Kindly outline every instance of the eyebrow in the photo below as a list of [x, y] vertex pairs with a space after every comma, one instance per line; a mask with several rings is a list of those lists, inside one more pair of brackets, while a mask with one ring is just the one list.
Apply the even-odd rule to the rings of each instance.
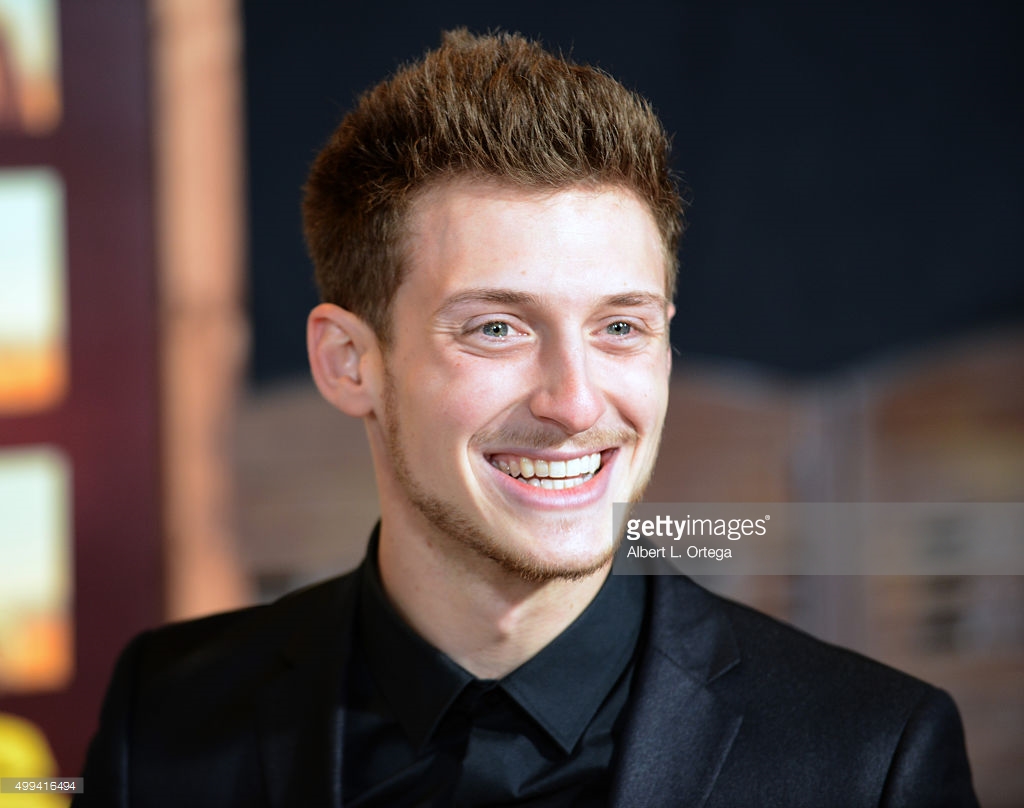
[[640, 292], [638, 291], [609, 296], [603, 299], [602, 304], [607, 305], [621, 307], [636, 307], [649, 306], [663, 308], [667, 306], [669, 302], [665, 296], [647, 292]]
[[463, 291], [452, 296], [445, 300], [439, 310], [440, 311], [468, 302], [481, 302], [508, 305], [535, 305], [539, 303], [539, 298], [535, 295], [517, 291], [497, 288], [477, 288]]
[[[541, 299], [535, 294], [500, 288], [476, 288], [457, 293], [444, 301], [437, 314], [464, 303], [480, 302], [503, 305], [538, 305]], [[648, 292], [634, 291], [607, 296], [600, 300], [600, 305], [631, 308], [647, 306], [659, 308], [667, 307], [668, 301], [664, 296]]]

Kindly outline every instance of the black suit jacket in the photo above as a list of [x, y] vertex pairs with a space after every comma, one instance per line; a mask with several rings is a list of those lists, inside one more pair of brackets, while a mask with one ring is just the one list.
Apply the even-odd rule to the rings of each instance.
[[[754, 611], [711, 594], [683, 577], [652, 577], [649, 608], [634, 685], [614, 767], [610, 804], [619, 808], [674, 806], [717, 808], [888, 806], [975, 806], [959, 717], [951, 699], [938, 689], [855, 654], [821, 642]], [[340, 806], [344, 677], [350, 644], [356, 578], [350, 574], [289, 596], [273, 604], [163, 628], [134, 639], [118, 662], [84, 772], [85, 791], [74, 806], [203, 808], [207, 806]]]

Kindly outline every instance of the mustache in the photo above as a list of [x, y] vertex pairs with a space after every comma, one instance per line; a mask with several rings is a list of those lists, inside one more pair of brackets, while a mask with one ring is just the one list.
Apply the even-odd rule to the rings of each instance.
[[538, 426], [528, 427], [503, 427], [479, 433], [470, 441], [474, 448], [494, 446], [508, 446], [523, 450], [538, 449], [567, 448], [584, 453], [592, 453], [615, 446], [630, 445], [636, 443], [638, 436], [635, 430], [625, 427], [618, 428], [598, 427], [570, 436], [560, 430]]

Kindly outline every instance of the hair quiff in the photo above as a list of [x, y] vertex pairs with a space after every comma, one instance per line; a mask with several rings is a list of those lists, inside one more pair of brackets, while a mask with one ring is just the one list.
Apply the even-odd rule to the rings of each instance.
[[468, 177], [539, 191], [551, 191], [582, 184], [625, 187], [648, 205], [660, 231], [666, 254], [666, 291], [670, 298], [674, 292], [677, 244], [682, 231], [682, 203], [668, 165], [669, 142], [662, 125], [647, 102], [602, 71], [556, 56], [518, 34], [501, 33], [478, 36], [461, 29], [444, 33], [441, 46], [365, 93], [342, 121], [312, 166], [305, 189], [304, 212], [305, 234], [322, 299], [344, 307], [367, 321], [384, 344], [388, 341], [391, 302], [403, 278], [402, 223], [415, 196], [442, 181]]

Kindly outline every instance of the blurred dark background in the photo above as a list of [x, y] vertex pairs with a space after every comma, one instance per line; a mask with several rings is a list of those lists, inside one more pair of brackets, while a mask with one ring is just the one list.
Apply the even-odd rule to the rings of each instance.
[[438, 42], [440, 30], [461, 25], [480, 31], [497, 27], [523, 32], [582, 61], [599, 65], [652, 100], [674, 138], [674, 165], [693, 194], [684, 244], [673, 340], [683, 355], [738, 359], [800, 377], [832, 372], [891, 349], [918, 345], [977, 327], [1020, 320], [1024, 314], [1024, 64], [1018, 52], [1024, 37], [1024, 11], [1018, 3], [756, 2], [699, 3], [641, 0], [635, 4], [530, 1], [504, 5], [445, 0], [439, 3], [395, 2], [385, 5], [315, 2], [288, 5], [247, 3], [244, 10], [253, 342], [251, 377], [258, 384], [306, 373], [303, 319], [316, 297], [301, 237], [298, 197], [311, 159], [358, 93]]

